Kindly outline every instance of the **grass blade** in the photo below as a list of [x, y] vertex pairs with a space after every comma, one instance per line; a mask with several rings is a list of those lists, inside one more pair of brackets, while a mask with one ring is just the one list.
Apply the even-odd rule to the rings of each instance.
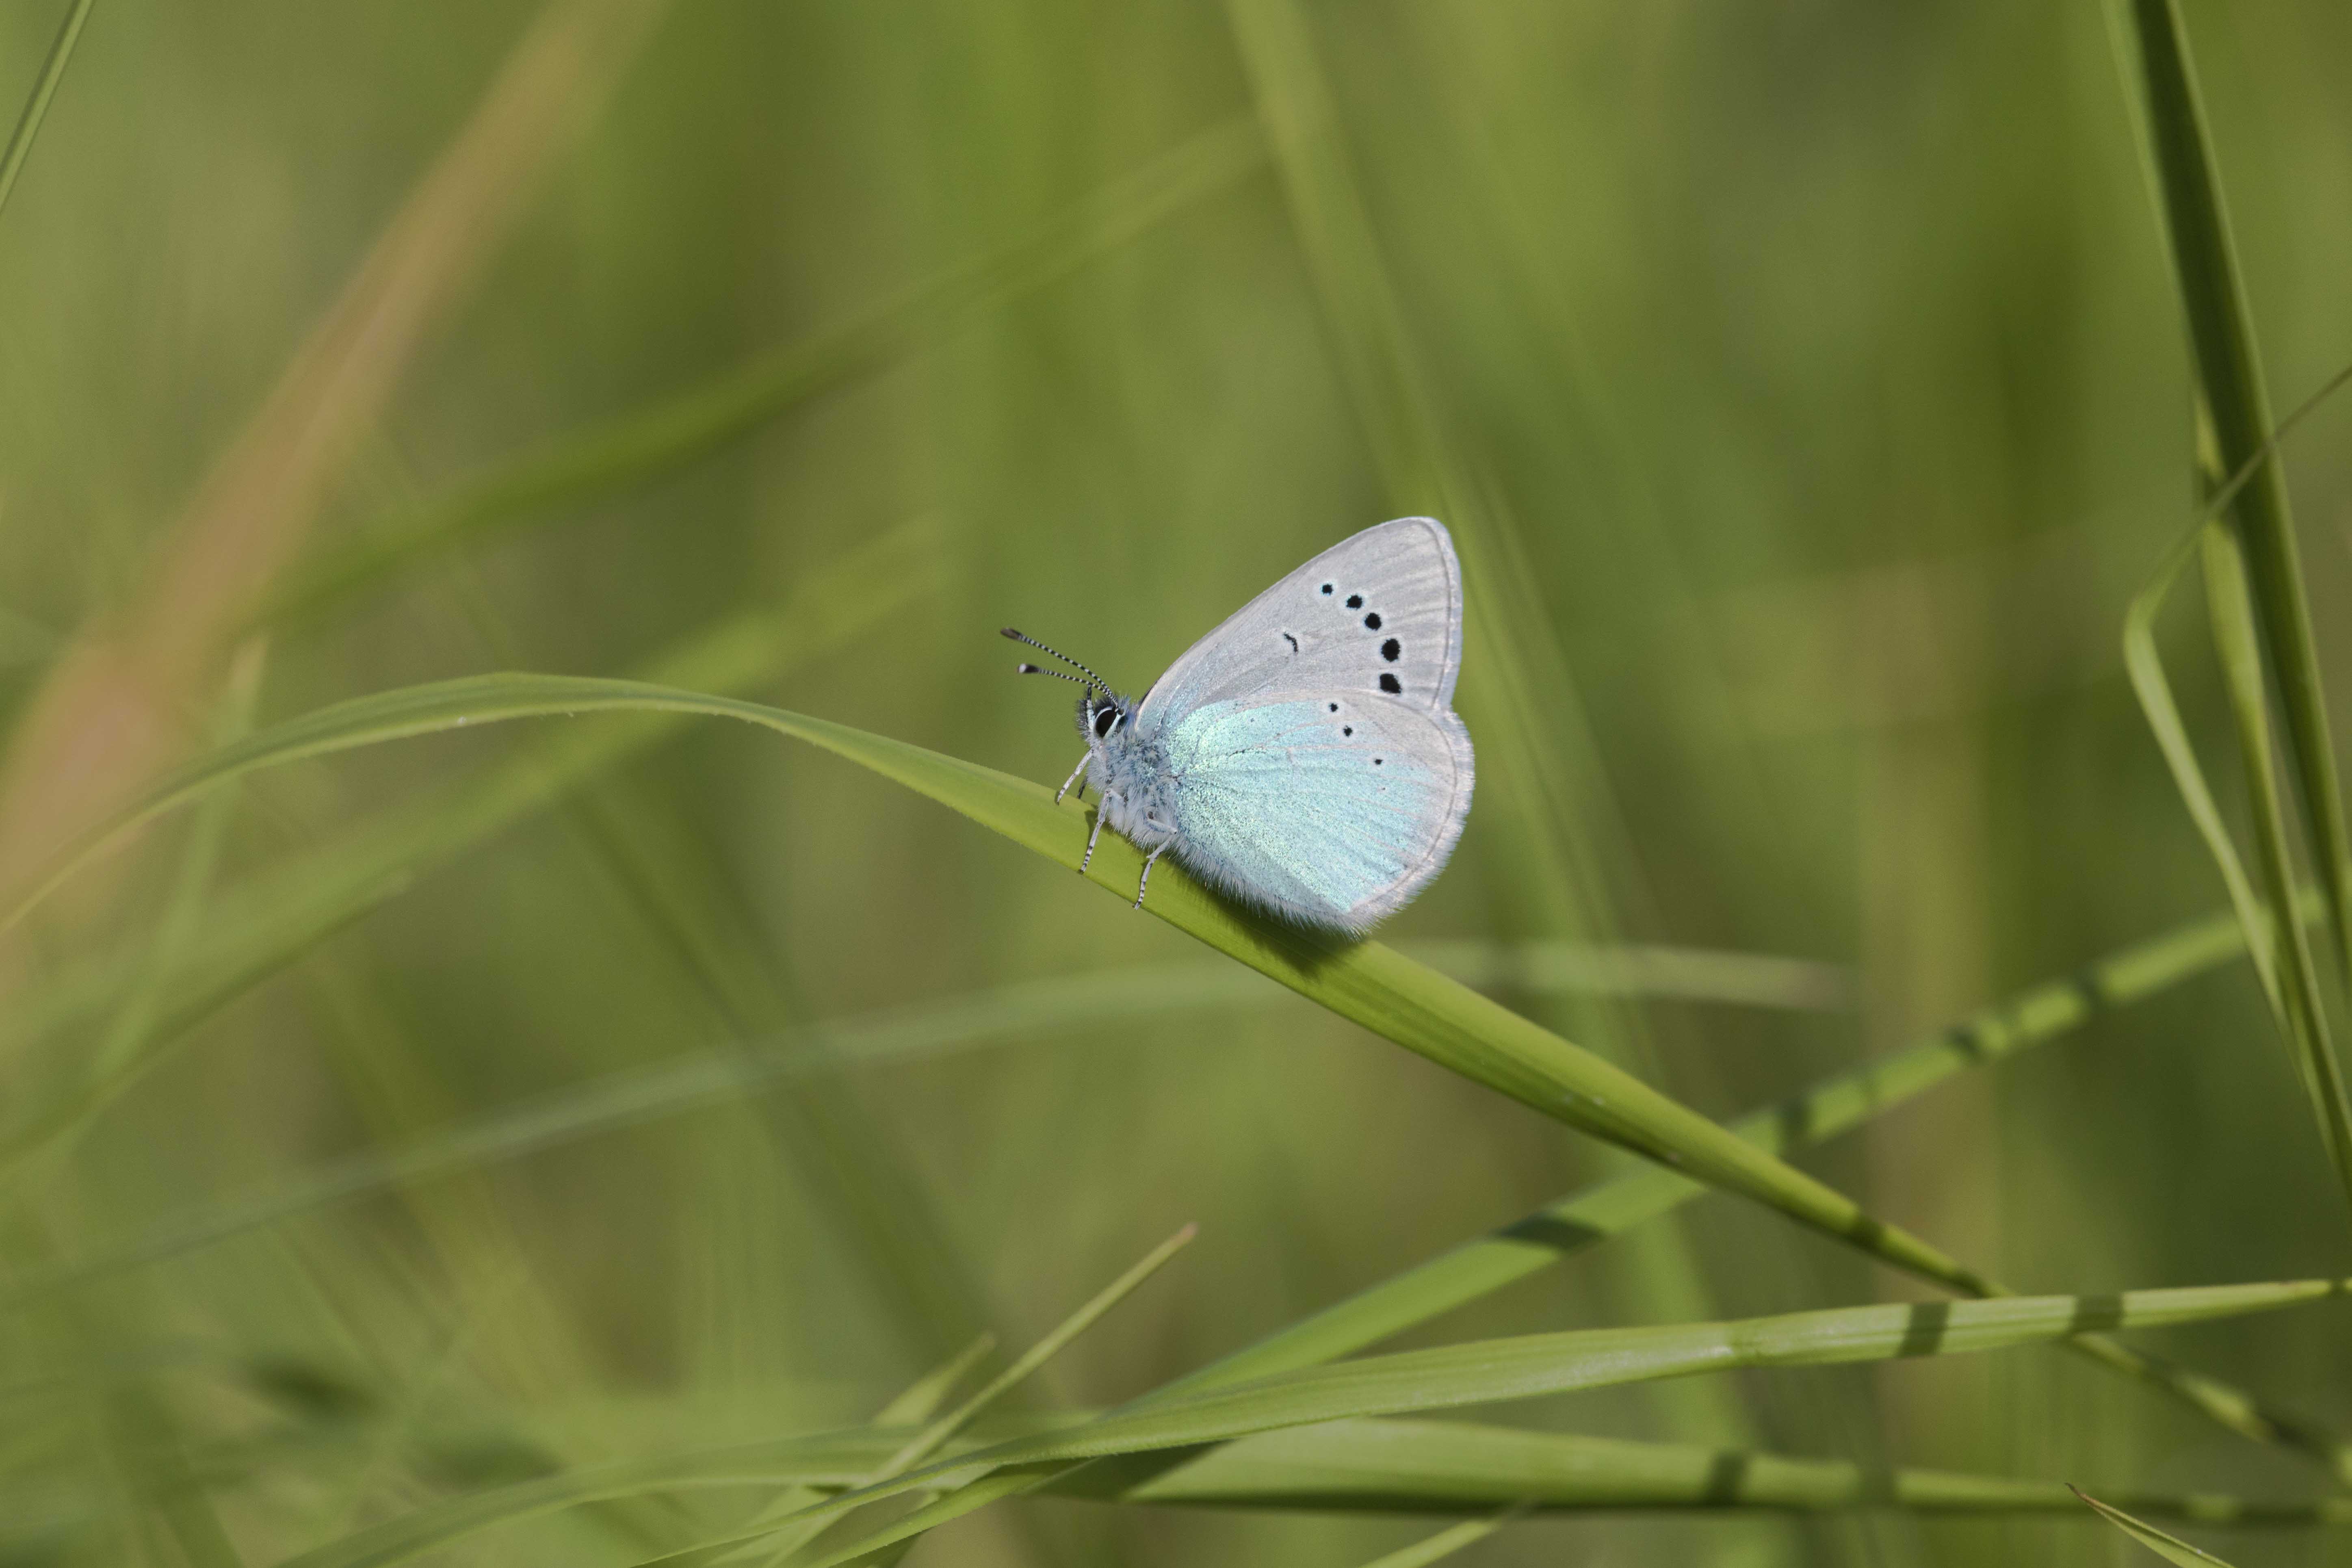
[[1452, 1555], [1497, 1531], [1508, 1518], [1466, 1521], [1366, 1563], [1363, 1568], [1421, 1568]]
[[2169, 1562], [2190, 1568], [2205, 1565], [2230, 1568], [2223, 1560], [2158, 1530], [2121, 1510], [2107, 1505], [2076, 1489], [2071, 1489], [2084, 1505], [2132, 1539]]
[[[2062, 1483], [1928, 1469], [1881, 1470], [1853, 1463], [1687, 1444], [1645, 1442], [1443, 1420], [1358, 1418], [1258, 1434], [1175, 1458], [1150, 1455], [1098, 1462], [1070, 1473], [1049, 1489], [1074, 1500], [1164, 1506], [1364, 1513], [1454, 1513], [1527, 1507], [1546, 1513], [1770, 1510], [1820, 1514], [1874, 1509], [1929, 1516], [2022, 1517], [2076, 1514], [2078, 1496]], [[396, 1563], [482, 1532], [562, 1509], [658, 1493], [765, 1483], [825, 1489], [854, 1485], [908, 1436], [904, 1426], [881, 1426], [620, 1460], [496, 1487], [429, 1504], [312, 1552], [310, 1564], [378, 1565]], [[2352, 1500], [2329, 1497], [2308, 1503], [2256, 1502], [2223, 1494], [2143, 1494], [2125, 1498], [2135, 1512], [2221, 1527], [2273, 1529], [2352, 1525]]]
[[[1073, 1472], [1051, 1489], [1059, 1494], [1156, 1505], [1453, 1513], [1525, 1503], [1540, 1511], [1775, 1510], [1803, 1512], [1888, 1510], [1927, 1515], [2065, 1515], [2080, 1508], [2074, 1493], [2059, 1482], [1927, 1469], [1882, 1469], [1852, 1462], [1685, 1443], [1657, 1443], [1433, 1419], [1360, 1418], [1255, 1435], [1170, 1462], [1163, 1455], [1103, 1461]], [[2271, 1528], [2352, 1524], [2352, 1501], [2335, 1496], [2310, 1503], [2272, 1504], [2203, 1493], [2136, 1495], [2127, 1500], [2142, 1512], [2217, 1525]]]
[[[1197, 1237], [1197, 1225], [1187, 1224], [1083, 1305], [997, 1376], [957, 1407], [921, 1427], [893, 1451], [861, 1484], [870, 1486], [892, 1479], [938, 1452], [1000, 1399], [1027, 1379], [1161, 1268]], [[829, 1521], [814, 1521], [793, 1529], [789, 1519], [783, 1521], [780, 1559], [813, 1541]]]
[[[2253, 614], [2238, 538], [2210, 524], [2201, 531], [2202, 561], [2210, 615], [2235, 716], [2262, 868], [2274, 907], [2291, 897], [2294, 876], [2277, 783]], [[2306, 931], [2298, 921], [2284, 921], [2273, 927], [2275, 957], [2282, 959], [2277, 994], [2300, 1077], [2319, 1121], [2321, 1135], [2348, 1205], [2352, 1205], [2352, 1106], [2335, 1049]]]
[[[963, 1454], [883, 1486], [850, 1492], [822, 1505], [807, 1517], [824, 1519], [929, 1483], [935, 1489], [997, 1466], [992, 1487], [1024, 1479], [1021, 1468], [1055, 1461], [1176, 1449], [1272, 1430], [1357, 1417], [1451, 1408], [1738, 1368], [1829, 1364], [1988, 1351], [2119, 1329], [2199, 1321], [2304, 1303], [2347, 1293], [2346, 1282], [2320, 1280], [2074, 1296], [1846, 1308], [1723, 1323], [1577, 1331], [1474, 1342], [1318, 1367], [1114, 1412], [1082, 1426]], [[920, 1510], [815, 1566], [826, 1568], [940, 1521]]]
[[[1990, 1293], [1991, 1283], [1916, 1237], [1868, 1216], [1855, 1204], [1620, 1069], [1379, 942], [1345, 943], [1244, 914], [1180, 874], [1147, 907], [1160, 918], [1391, 1040], [1575, 1128], [1750, 1197], [1897, 1267], [1969, 1294]], [[11, 925], [75, 869], [133, 828], [210, 787], [253, 770], [422, 734], [524, 718], [617, 711], [696, 714], [737, 719], [807, 742], [908, 787], [1065, 866], [1078, 868], [1089, 814], [1074, 801], [1057, 807], [1043, 786], [866, 731], [750, 702], [632, 682], [551, 676], [499, 674], [412, 687], [334, 706], [284, 723], [181, 769], [69, 854], [9, 917]], [[1095, 856], [1089, 879], [1122, 897], [1141, 859], [1120, 839]]]
[[2330, 910], [2341, 979], [2352, 984], [2352, 837], [2347, 836], [2307, 599], [2282, 470], [2272, 454], [2267, 395], [2195, 74], [2176, 0], [2116, 0], [2116, 31], [2195, 357], [2201, 412], [2210, 426], [2219, 472], [2253, 464], [2256, 471], [2232, 503], [2235, 536], [2246, 553], [2260, 624], [2256, 630], [2278, 689], [2301, 805]]
[[309, 618], [405, 570], [467, 543], [643, 485], [710, 454], [845, 383], [912, 352], [926, 335], [955, 321], [1010, 304], [1236, 184], [1259, 166], [1265, 153], [1255, 123], [1244, 117], [1215, 125], [1057, 216], [1036, 234], [996, 254], [957, 267], [809, 340], [761, 355], [708, 384], [561, 437], [356, 531], [364, 542], [345, 547], [297, 575], [259, 614], [274, 623]]
[[14, 129], [4, 153], [0, 153], [0, 211], [5, 206], [69, 60], [95, 0], [73, 0], [43, 64], [42, 70]]

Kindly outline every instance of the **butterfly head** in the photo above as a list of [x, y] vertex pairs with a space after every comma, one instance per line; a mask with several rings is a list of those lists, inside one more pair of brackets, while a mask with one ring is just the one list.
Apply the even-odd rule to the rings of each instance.
[[1129, 717], [1130, 705], [1116, 695], [1105, 690], [1089, 689], [1078, 699], [1076, 716], [1077, 727], [1091, 744], [1099, 745], [1107, 742]]

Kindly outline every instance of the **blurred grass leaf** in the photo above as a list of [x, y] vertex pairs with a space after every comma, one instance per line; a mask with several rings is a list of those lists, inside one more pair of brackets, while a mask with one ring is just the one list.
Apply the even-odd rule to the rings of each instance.
[[2230, 1566], [2222, 1560], [2160, 1531], [2118, 1509], [2110, 1506], [2076, 1489], [2071, 1489], [2081, 1501], [2127, 1536], [2169, 1562], [2189, 1568]]
[[[530, 747], [470, 778], [419, 795], [210, 900], [200, 931], [155, 959], [156, 1016], [137, 1050], [100, 1058], [58, 1093], [23, 1097], [0, 1123], [0, 1162], [17, 1158], [74, 1121], [82, 1107], [101, 1108], [157, 1066], [196, 1023], [331, 935], [412, 886], [418, 876], [463, 854], [673, 733], [682, 719], [656, 714], [618, 720]], [[782, 600], [723, 618], [648, 662], [646, 677], [661, 684], [740, 691], [779, 679], [871, 628], [881, 617], [937, 591], [942, 580], [938, 521], [922, 518], [892, 528], [803, 578]], [[82, 962], [25, 991], [0, 1026], [9, 1055], [20, 1057], [79, 1018], [111, 1004], [148, 957], [143, 954]]]
[[770, 352], [703, 385], [566, 434], [359, 529], [362, 543], [347, 545], [296, 575], [259, 613], [264, 621], [312, 617], [400, 572], [491, 533], [567, 513], [698, 460], [842, 384], [910, 353], [929, 332], [1020, 299], [1237, 183], [1262, 163], [1265, 150], [1255, 125], [1244, 117], [1213, 126], [1065, 212], [1007, 249], [953, 268], [804, 342]]

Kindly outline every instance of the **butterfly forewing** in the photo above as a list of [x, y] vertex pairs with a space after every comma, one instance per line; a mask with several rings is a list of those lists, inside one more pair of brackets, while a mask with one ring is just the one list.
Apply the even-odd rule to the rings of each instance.
[[1137, 723], [1145, 732], [1214, 701], [1265, 700], [1286, 692], [1356, 693], [1391, 698], [1428, 712], [1450, 709], [1460, 660], [1462, 594], [1459, 566], [1444, 527], [1433, 519], [1407, 517], [1365, 530], [1307, 562], [1242, 608], [1179, 658], [1154, 685], [1137, 710]]

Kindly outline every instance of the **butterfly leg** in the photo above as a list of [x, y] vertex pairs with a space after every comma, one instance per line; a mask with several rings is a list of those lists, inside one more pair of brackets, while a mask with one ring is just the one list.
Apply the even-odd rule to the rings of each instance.
[[1104, 807], [1112, 796], [1106, 795], [1098, 805], [1094, 824], [1078, 871], [1083, 876], [1087, 871], [1104, 825]]
[[1138, 895], [1132, 908], [1139, 910], [1142, 906], [1150, 871], [1153, 865], [1168, 847], [1164, 845], [1150, 853], [1144, 861], [1139, 884]]
[[1091, 748], [1087, 754], [1082, 755], [1078, 763], [1055, 795], [1055, 801], [1057, 805], [1065, 795], [1076, 787], [1080, 800], [1084, 799], [1085, 788], [1084, 775], [1091, 754]]

